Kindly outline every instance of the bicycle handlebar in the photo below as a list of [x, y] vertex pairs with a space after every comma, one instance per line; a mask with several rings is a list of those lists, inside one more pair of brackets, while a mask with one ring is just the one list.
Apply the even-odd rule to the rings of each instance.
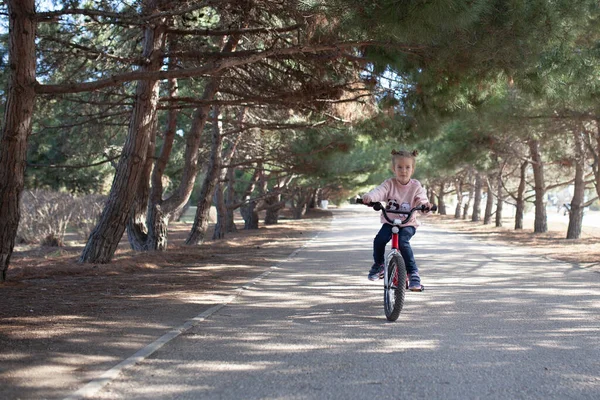
[[[410, 220], [412, 216], [415, 211], [421, 211], [423, 212], [430, 211], [436, 212], [438, 207], [434, 204], [429, 208], [424, 205], [421, 205], [413, 208], [409, 211], [391, 210], [386, 210], [380, 202], [376, 202], [364, 203], [362, 198], [357, 198], [356, 201], [357, 204], [363, 204], [372, 208], [377, 211], [381, 210], [384, 217], [390, 224], [395, 225], [404, 225]], [[393, 220], [388, 217], [387, 213], [402, 214], [407, 216], [403, 220], [399, 219], [395, 219]]]

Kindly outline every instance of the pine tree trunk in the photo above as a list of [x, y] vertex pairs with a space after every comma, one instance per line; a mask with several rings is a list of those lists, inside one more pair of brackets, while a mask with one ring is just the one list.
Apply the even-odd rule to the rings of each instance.
[[463, 212], [462, 219], [466, 219], [468, 215], [468, 213], [472, 199], [473, 199], [474, 191], [474, 187], [472, 175], [472, 171], [470, 171], [468, 177], [469, 191], [467, 200], [464, 206], [463, 207]]
[[27, 142], [32, 130], [32, 118], [36, 97], [35, 89], [36, 79], [35, 75], [36, 67], [35, 39], [36, 35], [35, 4], [34, 0], [7, 0], [9, 23], [8, 45], [9, 49], [8, 69], [9, 73], [3, 122], [0, 141], [0, 282], [5, 281], [8, 268], [13, 251], [20, 218], [20, 199], [24, 184], [24, 177], [27, 155]]
[[232, 206], [236, 201], [234, 185], [235, 179], [235, 168], [228, 168], [227, 173], [227, 179], [226, 204], [227, 208], [226, 219], [226, 233], [233, 233], [237, 232], [237, 228], [235, 224], [234, 213], [234, 209]]
[[[162, 186], [159, 182], [162, 178], [171, 150], [170, 148], [165, 149], [165, 155], [161, 154], [161, 159], [164, 160], [164, 165], [156, 163], [159, 169], [155, 168], [155, 176], [153, 176], [153, 183], [160, 191], [156, 190], [156, 194], [151, 197], [152, 201], [151, 208], [160, 206], [161, 212], [154, 215], [162, 219], [158, 214], [167, 216], [167, 221], [148, 221], [149, 227], [156, 226], [160, 230], [156, 232], [150, 232], [149, 237], [152, 241], [148, 247], [166, 251], [168, 228], [168, 221], [171, 215], [179, 214], [188, 202], [193, 190], [199, 167], [198, 150], [200, 146], [205, 125], [210, 114], [210, 105], [203, 105], [195, 110], [190, 130], [186, 136], [186, 145], [184, 157], [184, 168], [180, 184], [168, 199], [162, 200]], [[220, 86], [221, 74], [215, 74], [206, 85], [201, 100], [205, 102], [214, 99]], [[200, 234], [203, 228], [205, 234], [209, 221], [197, 221], [198, 213], [198, 208], [194, 224], [201, 224], [193, 227], [188, 239], [200, 244], [204, 239], [190, 237]], [[239, 35], [231, 35], [220, 51], [228, 53], [235, 49], [239, 41]], [[176, 86], [171, 88], [172, 96], [176, 95]], [[177, 48], [178, 43], [174, 42], [172, 47]], [[173, 59], [174, 64], [173, 68], [177, 68], [177, 65]], [[212, 197], [212, 193], [206, 193], [210, 196], [209, 201]], [[201, 230], [194, 233], [197, 228]], [[206, 227], [201, 227], [206, 222]], [[172, 127], [173, 131], [176, 125]], [[210, 206], [206, 212], [208, 213]]]
[[[151, 134], [151, 141], [148, 147], [144, 169], [139, 181], [134, 202], [130, 214], [129, 220], [127, 224], [127, 235], [131, 248], [135, 251], [144, 251], [148, 250], [148, 228], [146, 224], [150, 192], [150, 178], [152, 170], [155, 145], [155, 133]], [[152, 125], [153, 132], [156, 132], [156, 118]]]
[[[116, 172], [108, 199], [98, 224], [92, 232], [80, 258], [80, 262], [95, 263], [108, 263], [112, 258], [125, 229], [136, 194], [132, 188], [137, 188], [143, 174], [148, 149], [151, 139], [153, 122], [155, 121], [159, 94], [159, 81], [138, 81], [135, 103], [129, 127], [127, 139]], [[143, 58], [150, 60], [148, 64], [140, 67], [140, 71], [159, 71], [162, 66], [164, 39], [164, 20], [155, 19], [155, 23], [145, 28]], [[155, 11], [157, 0], [147, 1], [144, 14], [148, 15]]]
[[161, 205], [152, 205], [148, 212], [148, 217], [147, 221], [148, 233], [147, 237], [146, 250], [157, 251], [164, 251], [167, 249], [168, 241], [168, 227], [171, 214], [165, 214], [160, 206]]
[[222, 183], [218, 183], [215, 189], [214, 200], [217, 212], [217, 219], [212, 239], [215, 240], [219, 240], [224, 238], [226, 233], [226, 228], [227, 208], [225, 204], [224, 189]]
[[595, 186], [597, 195], [600, 199], [600, 160], [598, 159], [600, 155], [600, 117], [595, 120], [595, 135], [596, 143], [595, 160], [594, 164], [593, 169], [595, 180]]
[[497, 193], [496, 210], [495, 227], [502, 227], [503, 210], [504, 200], [504, 194], [502, 186], [502, 170], [501, 168], [496, 177], [497, 183]]
[[[147, 232], [144, 250], [162, 251], [166, 250], [168, 245], [168, 227], [170, 220], [179, 219], [185, 209], [185, 205], [191, 194], [191, 188], [186, 196], [178, 196], [179, 203], [172, 204], [170, 210], [168, 206], [163, 200], [163, 177], [172, 151], [177, 129], [178, 110], [174, 108], [168, 111], [166, 125], [163, 135], [162, 147], [154, 165], [150, 179], [151, 185], [149, 193], [149, 203], [147, 207], [146, 224]], [[178, 83], [176, 78], [168, 79], [169, 97], [176, 98], [178, 94]], [[169, 49], [173, 52], [178, 50], [178, 43], [175, 37], [169, 40]], [[173, 70], [178, 67], [176, 57], [169, 57], [168, 69]], [[190, 168], [185, 159], [184, 169]], [[191, 175], [184, 172], [182, 179]], [[181, 186], [175, 193], [181, 194]]]
[[196, 213], [193, 225], [189, 235], [186, 241], [186, 245], [194, 245], [203, 243], [206, 238], [209, 222], [209, 214], [215, 189], [220, 175], [222, 151], [222, 137], [218, 120], [220, 113], [218, 107], [215, 107], [213, 111], [213, 123], [212, 132], [211, 151], [207, 171], [199, 196]]
[[515, 230], [523, 229], [523, 225], [525, 204], [525, 199], [526, 177], [526, 173], [529, 162], [526, 161], [521, 164], [520, 173], [520, 178], [519, 185], [517, 189], [516, 203], [515, 224]]
[[444, 198], [445, 194], [446, 183], [441, 181], [440, 186], [440, 191], [438, 197], [437, 195], [438, 207], [438, 214], [442, 215], [446, 215], [447, 211], [446, 210], [446, 204]]
[[[212, 240], [223, 239], [226, 233], [229, 233], [228, 209], [224, 193], [225, 189], [224, 182], [230, 174], [230, 167], [225, 168], [221, 166], [217, 185], [215, 191], [215, 201], [217, 212], [217, 220]], [[222, 158], [222, 162], [224, 165], [230, 163], [235, 153], [237, 146], [243, 135], [241, 132], [229, 146]], [[246, 109], [244, 109], [240, 114], [238, 121], [241, 126], [245, 117]], [[231, 222], [233, 225], [233, 212]]]
[[585, 190], [585, 163], [586, 159], [585, 154], [585, 147], [581, 131], [577, 130], [574, 130], [575, 169], [574, 188], [574, 193], [571, 201], [571, 205], [569, 215], [569, 221], [566, 239], [579, 239], [581, 235], [583, 215]]
[[541, 158], [541, 154], [538, 141], [533, 139], [529, 141], [530, 152], [532, 160], [532, 165], [534, 177], [535, 203], [534, 233], [544, 233], [548, 231], [547, 223], [546, 204], [545, 193], [546, 193], [543, 163]]
[[454, 214], [455, 219], [459, 219], [461, 218], [461, 214], [463, 197], [463, 180], [459, 178], [456, 182], [456, 192], [457, 202], [455, 210], [455, 216]]
[[268, 196], [264, 199], [266, 204], [265, 209], [266, 207], [266, 213], [264, 221], [265, 225], [273, 225], [278, 223], [279, 214], [281, 210], [285, 207], [285, 201], [281, 201], [281, 194], [272, 195]]
[[475, 177], [474, 200], [471, 222], [476, 222], [480, 221], [480, 214], [481, 204], [483, 185], [481, 174], [478, 172], [476, 172]]
[[487, 191], [486, 204], [484, 215], [484, 224], [490, 224], [492, 216], [492, 212], [494, 203], [493, 189], [492, 184], [492, 179], [493, 175], [491, 173], [486, 180], [487, 187]]
[[257, 205], [256, 201], [249, 201], [247, 204], [241, 207], [241, 212], [244, 219], [245, 223], [244, 229], [248, 230], [255, 229], [259, 229], [259, 217], [256, 211], [256, 207]]

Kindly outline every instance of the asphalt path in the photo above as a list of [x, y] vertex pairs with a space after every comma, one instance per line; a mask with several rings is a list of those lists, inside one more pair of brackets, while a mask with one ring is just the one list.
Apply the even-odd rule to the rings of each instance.
[[600, 274], [591, 270], [527, 254], [525, 249], [479, 242], [462, 235], [423, 225], [411, 241], [426, 289], [423, 293], [407, 293], [404, 310], [396, 322], [390, 323], [384, 318], [382, 282], [369, 282], [366, 277], [371, 261], [371, 242], [380, 225], [376, 214], [365, 207], [334, 210], [334, 219], [322, 232], [286, 261], [262, 276], [260, 280], [240, 290], [233, 300], [165, 344], [148, 357], [117, 374], [116, 378], [91, 397], [99, 399], [530, 399], [600, 399]]

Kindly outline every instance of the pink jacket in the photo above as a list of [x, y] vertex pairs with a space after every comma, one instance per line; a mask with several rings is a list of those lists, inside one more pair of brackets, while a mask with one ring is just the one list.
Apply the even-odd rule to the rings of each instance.
[[[385, 180], [383, 183], [367, 193], [373, 202], [387, 202], [386, 209], [408, 211], [414, 207], [428, 202], [425, 190], [421, 185], [419, 181], [412, 179], [405, 185], [401, 184], [395, 177]], [[416, 218], [416, 213], [410, 219], [404, 226], [412, 226], [417, 227], [420, 225]], [[389, 214], [390, 219], [398, 218], [404, 218], [403, 214]], [[380, 218], [382, 223], [388, 223], [382, 214]]]

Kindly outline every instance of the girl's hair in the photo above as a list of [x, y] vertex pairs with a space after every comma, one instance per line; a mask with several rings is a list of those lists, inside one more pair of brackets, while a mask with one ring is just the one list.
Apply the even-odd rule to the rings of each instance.
[[413, 167], [415, 166], [416, 160], [416, 156], [418, 155], [418, 151], [417, 150], [413, 150], [412, 152], [405, 150], [396, 151], [398, 150], [392, 150], [391, 154], [392, 156], [392, 164], [394, 164], [395, 160], [398, 158], [409, 158], [411, 159], [413, 163]]

